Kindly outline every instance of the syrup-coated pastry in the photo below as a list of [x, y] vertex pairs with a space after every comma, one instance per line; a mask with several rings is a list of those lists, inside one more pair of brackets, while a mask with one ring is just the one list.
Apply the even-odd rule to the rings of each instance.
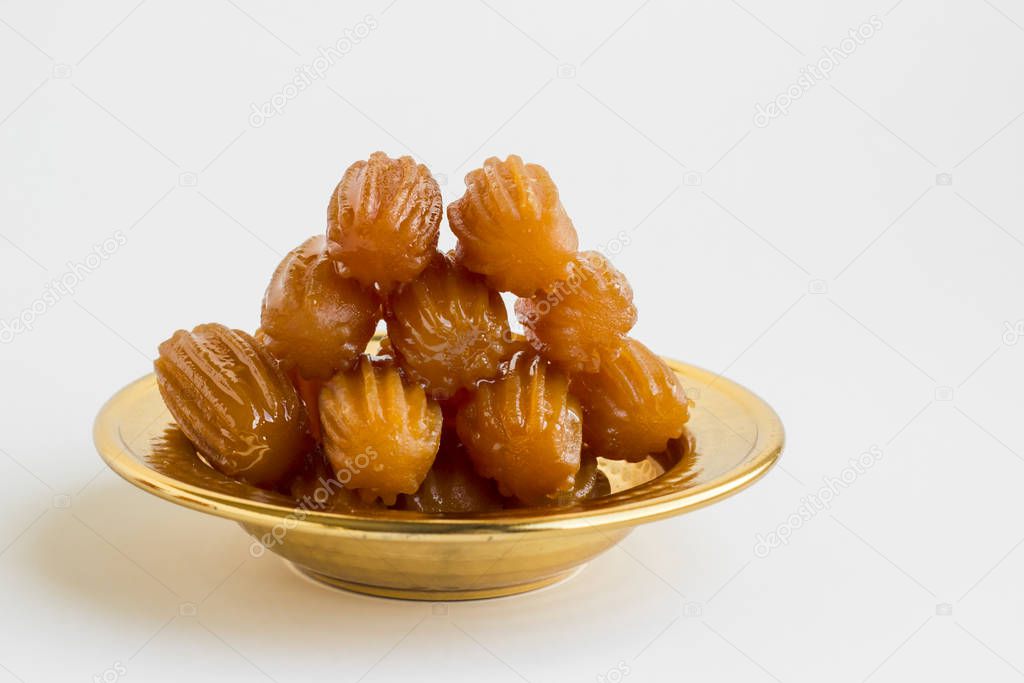
[[300, 376], [296, 371], [292, 371], [289, 375], [305, 408], [310, 433], [318, 444], [322, 439], [322, 433], [319, 415], [319, 393], [325, 381], [319, 380], [307, 380]]
[[597, 373], [577, 375], [573, 382], [572, 391], [579, 396], [584, 412], [583, 432], [588, 447], [595, 455], [611, 459], [641, 461], [649, 454], [663, 451], [669, 441], [682, 435], [688, 416], [688, 402], [678, 377], [664, 361], [635, 339], [628, 339], [623, 349], [613, 358], [606, 358]]
[[584, 456], [580, 468], [575, 477], [573, 486], [570, 490], [558, 493], [555, 497], [541, 504], [548, 506], [566, 506], [607, 495], [610, 493], [610, 482], [603, 472], [599, 470], [596, 458]]
[[490, 285], [500, 291], [510, 291], [521, 296], [528, 296], [563, 277], [566, 266], [575, 254], [578, 244], [577, 234], [559, 199], [558, 190], [543, 167], [524, 163], [520, 157], [511, 155], [504, 161], [492, 157], [486, 160], [483, 167], [466, 174], [466, 194], [448, 207], [449, 223], [458, 240], [457, 257], [468, 269], [486, 276]]
[[241, 481], [266, 488], [274, 487], [299, 466], [311, 443], [306, 426], [304, 410], [294, 388], [276, 362], [249, 334], [212, 323], [197, 326], [190, 332], [181, 329], [159, 346], [159, 357], [154, 363], [159, 390], [167, 407], [182, 431], [216, 469]]
[[478, 473], [497, 481], [502, 494], [515, 496], [526, 503], [541, 502], [573, 487], [579, 466], [582, 440], [580, 408], [577, 399], [568, 393], [568, 377], [535, 354], [522, 352], [513, 356], [498, 379], [482, 381], [468, 402], [460, 407], [456, 420], [457, 433], [469, 452]]
[[346, 488], [339, 482], [321, 450], [314, 450], [307, 455], [302, 467], [289, 483], [288, 489], [298, 508], [305, 510], [345, 513], [349, 514], [383, 508], [378, 500], [364, 501], [354, 489]]
[[500, 363], [511, 355], [511, 336], [506, 309], [500, 295], [488, 287], [483, 278], [456, 264], [450, 256], [438, 254], [429, 267], [414, 280], [403, 285], [389, 297], [386, 316], [389, 341], [399, 363], [411, 376], [423, 384], [431, 396], [446, 400], [460, 389], [472, 387], [479, 380], [492, 377], [498, 373]]
[[398, 284], [414, 278], [427, 266], [436, 249], [442, 206], [440, 188], [425, 166], [416, 164], [411, 157], [391, 158], [382, 152], [376, 152], [366, 161], [356, 162], [347, 169], [332, 196], [328, 208], [328, 248], [332, 258], [339, 263], [344, 275], [354, 278], [367, 286], [377, 283], [385, 292]]
[[504, 501], [495, 482], [481, 476], [476, 472], [465, 448], [452, 434], [445, 433], [437, 457], [417, 493], [401, 496], [401, 506], [405, 509], [428, 513], [467, 513], [500, 510], [504, 507]]
[[[346, 169], [329, 202], [326, 234], [311, 237], [289, 253], [275, 270], [263, 300], [261, 324], [254, 337], [213, 324], [178, 332], [162, 345], [155, 366], [160, 392], [182, 431], [214, 467], [241, 482], [264, 487], [266, 497], [290, 492], [304, 509], [358, 514], [389, 507], [428, 514], [455, 515], [513, 508], [575, 506], [610, 493], [613, 482], [651, 454], [650, 467], [681, 472], [679, 453], [694, 451], [684, 431], [690, 407], [677, 375], [645, 346], [627, 336], [638, 318], [627, 279], [598, 252], [578, 252], [578, 235], [546, 170], [516, 157], [490, 158], [466, 176], [466, 193], [448, 206], [448, 220], [459, 243], [449, 255], [436, 251], [443, 204], [439, 187], [427, 168], [408, 157], [394, 159], [378, 152]], [[511, 332], [503, 291], [518, 295], [514, 310], [526, 336]], [[375, 328], [383, 318], [388, 332], [373, 357]]]
[[398, 494], [416, 492], [430, 468], [438, 449], [442, 425], [441, 408], [428, 396], [420, 385], [404, 380], [397, 366], [387, 361], [374, 360], [363, 356], [352, 370], [337, 373], [321, 390], [319, 401], [324, 450], [338, 480], [347, 488], [359, 489], [363, 499], [368, 501], [378, 497], [388, 505], [394, 504]]
[[571, 372], [594, 372], [599, 368], [602, 357], [613, 357], [623, 343], [624, 337], [636, 322], [637, 315], [632, 290], [626, 279], [599, 252], [581, 252], [569, 268], [567, 277], [532, 297], [517, 300], [515, 308], [519, 320], [526, 330], [527, 337], [536, 349]]
[[327, 380], [338, 370], [349, 368], [364, 350], [373, 334], [380, 316], [380, 301], [373, 288], [341, 276], [326, 251], [326, 238], [321, 235], [312, 237], [288, 254], [277, 268], [265, 293], [262, 309], [261, 328], [267, 348], [287, 369], [295, 368], [303, 378]]

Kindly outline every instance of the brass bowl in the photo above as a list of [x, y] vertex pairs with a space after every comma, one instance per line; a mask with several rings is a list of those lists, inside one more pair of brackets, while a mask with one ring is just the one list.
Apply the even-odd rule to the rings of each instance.
[[782, 422], [768, 405], [743, 387], [703, 369], [666, 359], [694, 401], [685, 437], [669, 451], [636, 464], [601, 459], [600, 466], [611, 484], [611, 495], [560, 508], [527, 508], [472, 515], [446, 516], [391, 510], [355, 515], [311, 511], [298, 507], [292, 498], [236, 482], [208, 466], [178, 430], [161, 400], [153, 374], [139, 379], [116, 393], [100, 411], [94, 427], [95, 444], [106, 463], [123, 478], [143, 489], [178, 504], [237, 521], [255, 539], [250, 551], [257, 556], [270, 549], [316, 580], [345, 589], [386, 597], [443, 601], [505, 596], [535, 589], [560, 581], [625, 537], [635, 526], [702, 507], [743, 489], [765, 474], [780, 456], [784, 441]]

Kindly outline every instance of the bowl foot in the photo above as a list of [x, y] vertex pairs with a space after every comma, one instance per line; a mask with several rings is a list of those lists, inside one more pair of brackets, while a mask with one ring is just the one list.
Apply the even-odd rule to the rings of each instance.
[[465, 589], [406, 589], [365, 584], [347, 581], [323, 574], [296, 564], [288, 563], [297, 573], [322, 585], [361, 594], [394, 599], [437, 602], [460, 601], [495, 598], [515, 595], [549, 587], [567, 580], [576, 575], [585, 565], [574, 568], [568, 571], [538, 580], [510, 586], [488, 587]]

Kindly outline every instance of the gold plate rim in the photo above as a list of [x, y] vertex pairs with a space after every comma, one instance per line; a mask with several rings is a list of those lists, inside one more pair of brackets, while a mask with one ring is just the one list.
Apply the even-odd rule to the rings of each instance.
[[[304, 510], [297, 516], [296, 508], [274, 503], [243, 498], [190, 484], [147, 467], [129, 450], [120, 431], [120, 416], [130, 411], [140, 392], [156, 391], [155, 376], [151, 373], [136, 380], [115, 393], [102, 407], [95, 420], [93, 432], [96, 447], [106, 464], [120, 476], [137, 487], [175, 503], [211, 514], [247, 523], [259, 523], [271, 526], [284, 522], [299, 526], [314, 525], [329, 533], [402, 534], [409, 540], [441, 534], [462, 534], [487, 540], [496, 534], [584, 529], [610, 529], [636, 525], [695, 510], [737, 493], [761, 478], [779, 460], [785, 441], [783, 425], [774, 410], [756, 394], [727, 378], [702, 368], [666, 358], [670, 367], [684, 378], [708, 386], [714, 384], [740, 404], [758, 429], [755, 442], [741, 464], [704, 483], [689, 487], [679, 486], [669, 491], [653, 495], [610, 504], [606, 498], [589, 501], [564, 511], [548, 511], [532, 509], [458, 517], [435, 517], [400, 511], [360, 515]], [[637, 486], [637, 492], [652, 483]]]

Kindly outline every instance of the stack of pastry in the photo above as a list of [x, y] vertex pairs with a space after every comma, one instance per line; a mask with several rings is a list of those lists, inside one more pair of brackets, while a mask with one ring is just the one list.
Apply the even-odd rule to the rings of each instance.
[[[162, 345], [155, 366], [160, 390], [175, 421], [208, 462], [224, 474], [259, 487], [290, 491], [304, 505], [346, 512], [387, 506], [429, 512], [464, 513], [512, 506], [565, 504], [607, 493], [609, 485], [595, 465], [598, 457], [638, 462], [682, 435], [689, 405], [675, 373], [643, 344], [627, 336], [637, 319], [632, 291], [624, 276], [598, 252], [578, 252], [577, 233], [546, 170], [514, 156], [490, 159], [466, 176], [466, 193], [447, 207], [448, 222], [459, 243], [451, 254], [436, 250], [442, 214], [442, 192], [427, 168], [408, 157], [393, 159], [379, 152], [348, 167], [329, 201], [326, 230], [292, 250], [275, 270], [263, 301], [261, 326], [254, 336], [213, 323], [178, 332]], [[526, 337], [512, 333], [501, 291], [518, 295], [515, 310]], [[367, 355], [367, 347], [381, 318], [388, 331], [377, 355]]]

